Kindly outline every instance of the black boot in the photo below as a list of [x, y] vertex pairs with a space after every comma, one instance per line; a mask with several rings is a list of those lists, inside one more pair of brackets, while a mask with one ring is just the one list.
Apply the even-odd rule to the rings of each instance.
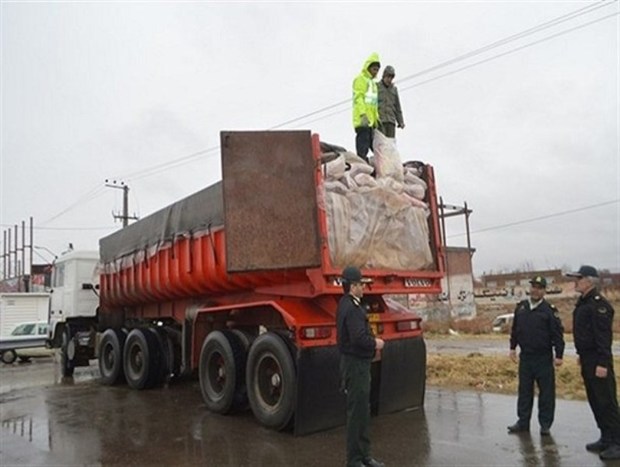
[[593, 452], [601, 452], [603, 451], [609, 447], [609, 443], [608, 443], [601, 438], [601, 439], [598, 440], [594, 442], [586, 444], [586, 450]]
[[518, 422], [513, 425], [507, 427], [509, 433], [529, 432], [529, 426], [520, 425]]
[[620, 444], [612, 444], [600, 453], [599, 457], [603, 460], [616, 460], [620, 459]]
[[385, 464], [371, 457], [370, 457], [363, 460], [362, 463], [364, 467], [385, 467]]

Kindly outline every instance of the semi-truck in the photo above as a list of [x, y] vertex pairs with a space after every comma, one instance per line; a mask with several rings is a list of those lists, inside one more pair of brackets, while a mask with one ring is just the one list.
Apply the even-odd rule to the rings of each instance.
[[[220, 134], [222, 180], [101, 239], [96, 255], [74, 251], [59, 258], [54, 265], [49, 342], [60, 349], [63, 376], [71, 376], [75, 368], [97, 358], [103, 385], [126, 384], [137, 391], [171, 383], [178, 378], [197, 375], [206, 408], [223, 415], [249, 409], [261, 425], [276, 430], [290, 429], [299, 436], [345, 423], [344, 395], [341, 391], [335, 317], [342, 291], [341, 272], [348, 265], [359, 266], [373, 281], [365, 290], [364, 301], [371, 328], [387, 343], [372, 363], [371, 408], [376, 415], [424, 405], [426, 356], [420, 318], [401, 304], [397, 296], [412, 293], [438, 294], [444, 268], [433, 167], [416, 163], [417, 175], [393, 178], [378, 173], [355, 155], [325, 143], [309, 131], [224, 131]], [[423, 187], [414, 200], [403, 179], [408, 178]]]

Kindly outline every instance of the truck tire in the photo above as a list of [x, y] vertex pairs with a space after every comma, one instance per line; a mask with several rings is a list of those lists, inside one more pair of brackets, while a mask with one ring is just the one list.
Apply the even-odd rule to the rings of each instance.
[[240, 340], [247, 355], [247, 353], [251, 345], [255, 338], [256, 337], [249, 332], [237, 329], [234, 329], [230, 331], [235, 334]]
[[124, 381], [123, 349], [127, 335], [126, 331], [113, 329], [107, 329], [103, 334], [100, 343], [98, 354], [98, 360], [102, 383], [105, 385], [113, 385], [118, 384]]
[[17, 358], [17, 353], [12, 349], [7, 349], [9, 350], [2, 351], [2, 353], [0, 357], [1, 361], [6, 364], [10, 364], [14, 363]]
[[248, 395], [250, 406], [255, 416], [262, 425], [272, 429], [281, 430], [288, 427], [293, 418], [295, 408], [296, 378], [295, 365], [287, 344], [282, 337], [272, 332], [267, 332], [256, 338], [250, 349], [247, 363], [246, 376]]
[[162, 372], [161, 363], [161, 349], [157, 337], [154, 332], [147, 328], [135, 328], [128, 334], [123, 351], [123, 367], [126, 380], [129, 386], [134, 389], [146, 389], [151, 388], [158, 384], [161, 380], [160, 376]]
[[74, 356], [75, 358], [75, 344], [72, 340], [71, 329], [67, 323], [62, 335], [62, 342], [60, 352], [61, 373], [63, 377], [73, 377], [75, 366]]
[[245, 371], [246, 353], [239, 337], [230, 330], [210, 332], [203, 344], [200, 355], [199, 376], [202, 395], [208, 409], [214, 412], [223, 414], [242, 409], [247, 407], [247, 393], [245, 385]]

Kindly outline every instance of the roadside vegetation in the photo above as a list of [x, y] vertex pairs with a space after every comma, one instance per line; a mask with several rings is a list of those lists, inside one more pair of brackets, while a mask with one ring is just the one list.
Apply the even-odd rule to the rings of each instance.
[[[511, 361], [508, 356], [486, 356], [475, 352], [468, 355], [434, 354], [427, 356], [427, 385], [438, 386], [454, 389], [465, 389], [507, 394], [517, 394], [518, 378], [518, 364]], [[564, 360], [563, 365], [556, 369], [556, 394], [558, 398], [573, 400], [586, 400], [586, 395], [580, 373], [580, 369], [575, 356], [567, 356]], [[620, 357], [615, 356], [614, 361], [615, 370], [620, 369]], [[616, 373], [616, 380], [620, 388], [620, 381]]]
[[[477, 352], [473, 352], [467, 355], [445, 354], [429, 354], [427, 358], [427, 385], [458, 389], [465, 389], [517, 395], [518, 379], [518, 363], [512, 362], [508, 356], [508, 328], [501, 333], [493, 333], [491, 324], [495, 316], [513, 311], [514, 305], [500, 307], [496, 305], [492, 307], [478, 307], [478, 316], [470, 320], [453, 320], [424, 322], [425, 337], [435, 339], [441, 338], [458, 339], [495, 339], [506, 342], [506, 355], [483, 355]], [[573, 400], [585, 400], [586, 396], [576, 356], [565, 356], [563, 365], [556, 369], [556, 393], [558, 398]], [[558, 307], [565, 331], [564, 337], [567, 342], [572, 341], [572, 312], [575, 300], [549, 300]], [[614, 342], [620, 341], [620, 300], [616, 299], [611, 301], [616, 311], [614, 323]], [[617, 384], [620, 389], [620, 355], [614, 355], [614, 364]]]

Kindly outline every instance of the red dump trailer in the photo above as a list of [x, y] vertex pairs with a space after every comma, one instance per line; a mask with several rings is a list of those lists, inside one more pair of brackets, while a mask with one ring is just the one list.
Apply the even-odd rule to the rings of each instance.
[[397, 183], [363, 181], [369, 185], [357, 184], [350, 172], [358, 165], [351, 154], [343, 166], [352, 170], [336, 175], [328, 173], [346, 155], [323, 143], [308, 131], [221, 132], [222, 181], [177, 202], [99, 241], [99, 306], [93, 318], [77, 317], [67, 320], [62, 346], [63, 364], [67, 373], [97, 356], [103, 384], [127, 383], [132, 389], [152, 388], [179, 376], [198, 374], [205, 405], [214, 412], [229, 413], [250, 408], [261, 425], [278, 430], [292, 427], [296, 434], [306, 434], [345, 423], [344, 397], [339, 391], [339, 357], [336, 345], [335, 313], [342, 290], [339, 274], [349, 263], [361, 267], [374, 282], [366, 289], [364, 301], [373, 330], [387, 342], [373, 365], [372, 408], [375, 415], [423, 405], [425, 386], [426, 354], [419, 317], [400, 305], [396, 295], [414, 293], [439, 293], [444, 269], [433, 168], [427, 165], [418, 168], [426, 190], [421, 205], [408, 203]]

